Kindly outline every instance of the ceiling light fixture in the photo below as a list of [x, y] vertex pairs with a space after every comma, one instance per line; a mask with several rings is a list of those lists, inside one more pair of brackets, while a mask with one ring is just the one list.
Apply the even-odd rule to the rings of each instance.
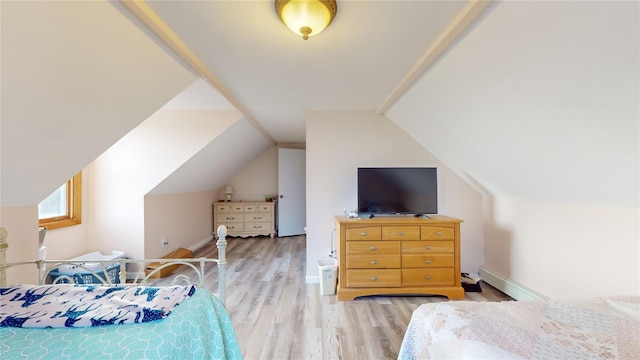
[[291, 31], [302, 36], [304, 40], [319, 33], [329, 25], [335, 17], [337, 12], [337, 4], [335, 0], [275, 0], [275, 10], [278, 15]]

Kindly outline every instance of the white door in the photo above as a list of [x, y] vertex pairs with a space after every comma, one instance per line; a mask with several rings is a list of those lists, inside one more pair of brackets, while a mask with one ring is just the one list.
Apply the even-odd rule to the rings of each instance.
[[277, 212], [278, 236], [287, 236], [304, 234], [304, 228], [306, 225], [306, 189], [305, 185], [306, 181], [306, 150], [302, 149], [281, 149], [278, 149], [278, 188], [279, 196], [277, 206]]

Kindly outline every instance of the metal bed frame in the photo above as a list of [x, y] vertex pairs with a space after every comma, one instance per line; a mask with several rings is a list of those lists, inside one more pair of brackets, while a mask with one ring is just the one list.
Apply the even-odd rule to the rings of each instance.
[[[14, 266], [29, 265], [35, 264], [38, 270], [38, 279], [39, 285], [44, 285], [52, 271], [62, 265], [73, 265], [94, 277], [103, 284], [114, 284], [107, 272], [107, 265], [119, 263], [119, 278], [120, 284], [133, 286], [140, 285], [145, 285], [154, 278], [156, 274], [167, 267], [177, 265], [184, 265], [194, 270], [197, 276], [197, 283], [188, 276], [183, 274], [174, 275], [172, 283], [184, 282], [197, 284], [200, 288], [204, 288], [205, 282], [205, 264], [210, 263], [216, 263], [218, 268], [218, 296], [225, 305], [226, 291], [226, 276], [225, 272], [227, 263], [226, 254], [227, 240], [226, 242], [227, 230], [226, 226], [222, 225], [217, 228], [218, 239], [216, 243], [218, 251], [218, 258], [188, 258], [173, 259], [169, 258], [153, 259], [137, 259], [91, 260], [91, 263], [100, 263], [100, 269], [96, 270], [86, 267], [84, 262], [68, 260], [47, 260], [41, 259], [29, 261], [10, 263], [6, 263], [6, 253], [8, 246], [6, 241], [7, 233], [4, 228], [0, 228], [0, 287], [6, 287], [6, 270]], [[149, 263], [158, 263], [162, 264], [141, 278], [139, 271], [132, 281], [128, 281], [127, 264], [137, 264], [144, 270]], [[53, 284], [64, 282], [76, 283], [76, 279], [71, 275], [62, 274], [54, 279]]]

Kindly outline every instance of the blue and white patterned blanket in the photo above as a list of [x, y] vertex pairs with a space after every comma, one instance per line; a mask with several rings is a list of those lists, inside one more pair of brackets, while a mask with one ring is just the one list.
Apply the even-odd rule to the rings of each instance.
[[152, 287], [136, 286], [58, 284], [60, 285], [17, 285], [6, 288], [0, 288], [0, 327], [44, 328], [85, 327], [119, 324], [143, 323], [165, 318], [185, 299], [191, 296], [196, 290], [194, 285], [184, 286]]

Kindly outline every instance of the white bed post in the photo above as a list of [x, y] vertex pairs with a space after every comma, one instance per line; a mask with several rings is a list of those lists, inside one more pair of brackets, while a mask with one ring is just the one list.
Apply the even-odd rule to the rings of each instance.
[[227, 227], [224, 225], [220, 225], [217, 230], [218, 239], [216, 243], [218, 251], [218, 260], [219, 278], [218, 295], [224, 305], [226, 306], [226, 295], [225, 291], [226, 283], [226, 278], [225, 269], [227, 264], [226, 255], [226, 251], [227, 243], [226, 239], [227, 233]]
[[0, 227], [0, 287], [6, 287], [6, 267], [7, 263], [6, 256], [6, 252], [8, 248], [8, 245], [6, 241], [8, 234], [5, 228]]

